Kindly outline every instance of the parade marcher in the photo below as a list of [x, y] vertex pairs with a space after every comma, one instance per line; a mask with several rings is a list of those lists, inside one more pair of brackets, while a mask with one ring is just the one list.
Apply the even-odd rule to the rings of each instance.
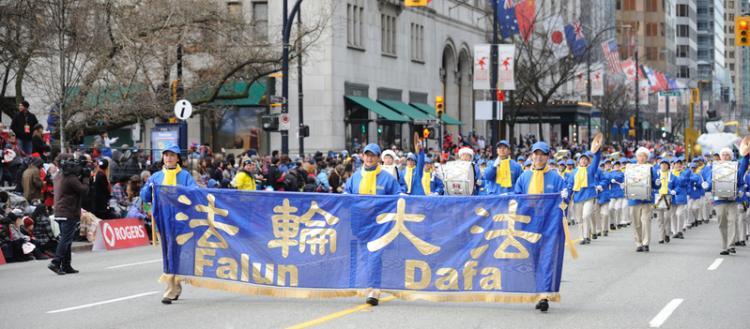
[[699, 158], [695, 158], [693, 162], [688, 166], [691, 172], [690, 179], [688, 186], [688, 221], [689, 227], [696, 227], [703, 222], [703, 206], [702, 204], [704, 200], [705, 191], [702, 187], [703, 179], [700, 173], [700, 169], [697, 164]]
[[[523, 172], [515, 183], [514, 192], [517, 194], [531, 194], [554, 193], [560, 193], [564, 201], [568, 197], [568, 193], [565, 187], [565, 181], [555, 171], [550, 169], [548, 164], [550, 149], [548, 145], [544, 142], [536, 142], [531, 148], [533, 163], [532, 170]], [[548, 311], [549, 305], [547, 299], [542, 299], [537, 303], [536, 308], [544, 312]]]
[[674, 189], [676, 178], [670, 170], [670, 159], [665, 157], [659, 160], [659, 168], [657, 173], [658, 181], [657, 180], [658, 189], [654, 191], [655, 203], [654, 205], [658, 227], [660, 233], [659, 238], [659, 244], [668, 243], [670, 242], [670, 228], [673, 193], [676, 193]]
[[498, 195], [513, 193], [514, 189], [514, 184], [523, 171], [520, 165], [515, 161], [510, 158], [511, 150], [509, 141], [501, 140], [496, 144], [497, 158], [493, 163], [490, 163], [484, 173], [484, 178], [488, 185], [486, 189], [487, 194]]
[[[730, 245], [734, 237], [738, 211], [736, 197], [724, 198], [714, 195], [713, 198], [713, 203], [717, 216], [720, 232], [722, 239], [722, 248], [721, 255], [728, 255], [737, 251]], [[738, 165], [737, 178], [737, 183], [738, 192], [743, 184], [743, 179], [748, 166], [748, 158], [747, 156], [750, 151], [750, 136], [746, 136], [740, 143], [740, 160]], [[733, 161], [733, 153], [731, 149], [725, 148], [720, 151], [720, 161]], [[715, 182], [710, 179], [703, 185], [708, 191]]]
[[60, 230], [59, 239], [54, 258], [48, 266], [50, 270], [59, 275], [79, 273], [72, 266], [71, 248], [75, 233], [80, 222], [81, 214], [82, 196], [88, 193], [89, 187], [90, 171], [86, 168], [86, 164], [76, 160], [70, 154], [62, 154], [60, 157], [60, 165], [62, 169], [62, 174], [57, 174], [54, 178], [54, 219], [58, 223]]
[[397, 164], [399, 158], [393, 150], [384, 150], [381, 156], [382, 164], [382, 169], [393, 176], [397, 181], [401, 181], [400, 171]]
[[[197, 185], [189, 171], [181, 168], [180, 163], [180, 148], [176, 145], [170, 145], [163, 150], [162, 155], [163, 166], [161, 170], [151, 175], [140, 191], [140, 198], [145, 203], [152, 203], [153, 190], [156, 185], [175, 186], [196, 187]], [[181, 284], [173, 274], [169, 274], [165, 277], [167, 286], [161, 301], [164, 304], [170, 304], [174, 301], [178, 300], [182, 290]]]
[[604, 236], [608, 236], [609, 229], [614, 229], [614, 227], [610, 225], [611, 220], [610, 211], [612, 196], [611, 198], [612, 182], [611, 184], [612, 177], [610, 173], [612, 165], [610, 159], [605, 159], [602, 167], [598, 172], [598, 183], [596, 188], [598, 192], [597, 197], [597, 202], [599, 210], [598, 214], [595, 213], [597, 226], [597, 231], [601, 233]]
[[434, 170], [433, 160], [429, 158], [426, 158], [423, 173], [421, 180], [422, 187], [425, 195], [444, 195], [444, 185], [441, 179], [436, 176]]
[[[376, 195], [397, 195], [401, 193], [401, 187], [394, 177], [383, 171], [379, 163], [379, 157], [381, 153], [380, 147], [376, 144], [369, 144], [364, 148], [363, 155], [364, 162], [361, 169], [355, 171], [353, 175], [346, 181], [344, 193], [351, 194]], [[379, 289], [381, 277], [382, 263], [382, 259], [376, 255], [373, 259], [367, 262], [368, 284], [370, 288], [366, 298], [366, 303], [376, 307], [379, 302], [380, 293]], [[359, 244], [358, 248], [367, 249], [366, 242]], [[417, 135], [415, 139], [415, 144], [419, 144], [419, 139]]]
[[[636, 252], [649, 252], [649, 247], [651, 235], [651, 222], [653, 207], [653, 195], [649, 195], [650, 198], [646, 200], [628, 199], [628, 206], [630, 217], [634, 230], [634, 236], [637, 247]], [[648, 165], [648, 160], [650, 156], [650, 152], [646, 147], [641, 147], [636, 150], [636, 165]], [[646, 184], [651, 184], [652, 189], [657, 188], [658, 176], [655, 170], [649, 169], [651, 178], [651, 182], [646, 182]]]
[[39, 123], [35, 115], [29, 111], [30, 104], [26, 101], [22, 101], [18, 107], [18, 112], [13, 116], [10, 128], [15, 134], [19, 142], [21, 147], [26, 154], [31, 154], [33, 149], [32, 144], [32, 128]]
[[674, 158], [673, 165], [672, 176], [675, 180], [672, 188], [674, 192], [672, 199], [670, 222], [672, 238], [684, 239], [684, 233], [687, 226], [686, 223], [687, 212], [688, 194], [691, 181], [691, 172], [684, 167], [684, 160], [682, 157]]
[[[711, 164], [712, 158], [710, 153], [706, 153], [703, 158], [702, 156], [697, 165], [702, 169], [697, 169], [704, 182], [708, 182], [711, 178], [712, 168]], [[705, 190], [703, 199], [702, 203], [703, 223], [709, 223], [710, 218], [712, 213], [713, 199], [712, 194], [710, 190]]]
[[611, 199], [610, 204], [610, 208], [611, 224], [610, 229], [620, 228], [626, 226], [628, 222], [627, 220], [628, 216], [625, 212], [627, 203], [622, 185], [624, 182], [624, 159], [613, 161], [613, 168], [609, 175], [611, 185], [610, 196]]
[[746, 246], [745, 240], [747, 232], [746, 227], [746, 218], [748, 203], [749, 198], [746, 193], [748, 187], [745, 183], [745, 178], [747, 175], [747, 170], [742, 179], [742, 185], [739, 191], [737, 199], [737, 203], [738, 213], [735, 229], [734, 240], [733, 238], [732, 246]]
[[597, 134], [596, 138], [591, 142], [591, 150], [581, 155], [578, 161], [578, 166], [570, 176], [572, 179], [567, 180], [567, 189], [573, 193], [574, 210], [576, 219], [582, 222], [582, 240], [581, 244], [590, 244], [591, 238], [595, 239], [593, 218], [595, 209], [596, 195], [597, 172], [601, 156], [600, 149], [603, 138], [601, 134]]
[[255, 175], [256, 168], [257, 168], [256, 164], [253, 160], [249, 159], [245, 159], [243, 162], [243, 166], [237, 173], [231, 183], [232, 186], [239, 190], [249, 191], [253, 191], [257, 190]]
[[424, 153], [420, 152], [418, 156], [412, 153], [407, 155], [407, 166], [399, 173], [400, 179], [401, 192], [407, 194], [423, 195], [419, 186], [417, 186], [418, 182], [421, 182], [422, 174], [424, 167]]

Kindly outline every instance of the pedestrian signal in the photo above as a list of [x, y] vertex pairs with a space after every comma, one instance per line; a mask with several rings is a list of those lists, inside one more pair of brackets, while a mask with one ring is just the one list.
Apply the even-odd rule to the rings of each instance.
[[423, 137], [424, 139], [428, 139], [430, 137], [430, 133], [431, 133], [429, 128], [424, 128], [423, 131]]

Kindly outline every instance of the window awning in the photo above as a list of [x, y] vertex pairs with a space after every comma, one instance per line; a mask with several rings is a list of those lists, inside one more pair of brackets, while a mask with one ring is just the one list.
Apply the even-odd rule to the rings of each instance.
[[430, 120], [435, 118], [415, 108], [408, 104], [399, 101], [387, 100], [379, 100], [377, 101], [388, 107], [410, 118], [414, 121], [425, 121]]
[[[226, 83], [220, 88], [219, 93], [213, 101], [205, 104], [207, 106], [235, 106], [242, 107], [259, 106], [261, 99], [265, 96], [266, 90], [265, 82], [256, 81], [250, 85], [244, 81], [239, 81], [235, 82], [230, 82]], [[197, 92], [194, 97], [198, 99], [202, 96], [207, 97], [210, 91], [206, 88]]]
[[[430, 105], [422, 103], [410, 103], [413, 107], [418, 109], [422, 112], [431, 116], [431, 117], [435, 117], [435, 108]], [[464, 123], [444, 113], [441, 118], [443, 122], [447, 125], [460, 125]]]
[[352, 96], [345, 96], [345, 98], [369, 110], [374, 112], [381, 117], [388, 121], [399, 122], [410, 122], [409, 118], [400, 114], [393, 110], [381, 104], [366, 97]]

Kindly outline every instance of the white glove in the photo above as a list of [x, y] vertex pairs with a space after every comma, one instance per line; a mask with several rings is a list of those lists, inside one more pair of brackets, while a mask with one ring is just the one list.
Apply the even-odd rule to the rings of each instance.
[[401, 192], [400, 194], [399, 192], [399, 195], [403, 195], [404, 196], [409, 195], [409, 194]]
[[747, 197], [750, 197], [750, 192], [747, 192], [745, 193]]
[[564, 199], [568, 198], [568, 193], [567, 189], [563, 189], [560, 193], [561, 197]]
[[596, 190], [599, 192], [602, 192], [603, 191], [603, 187], [601, 186], [596, 186]]
[[612, 179], [611, 182], [613, 184], [618, 184], [618, 182], [614, 179]]
[[676, 194], [677, 194], [675, 190], [671, 190], [670, 193], [672, 196], [676, 196]]
[[434, 196], [440, 195], [436, 192], [433, 192], [429, 195]]
[[657, 186], [661, 186], [661, 181], [662, 180], [658, 179], [657, 178], [655, 186], [656, 185]]
[[707, 187], [709, 187], [707, 182], [702, 182], [701, 186], [704, 190], [707, 189], [709, 188]]

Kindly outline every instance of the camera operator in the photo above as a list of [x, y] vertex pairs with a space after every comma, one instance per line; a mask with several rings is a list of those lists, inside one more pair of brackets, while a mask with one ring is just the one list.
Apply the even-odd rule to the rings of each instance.
[[49, 269], [58, 275], [79, 273], [71, 265], [71, 247], [76, 229], [80, 222], [82, 195], [87, 195], [91, 172], [85, 160], [82, 161], [74, 159], [70, 154], [61, 154], [59, 163], [62, 170], [62, 175], [59, 174], [54, 177], [54, 216], [60, 227], [60, 233], [58, 245], [54, 258], [48, 266]]

